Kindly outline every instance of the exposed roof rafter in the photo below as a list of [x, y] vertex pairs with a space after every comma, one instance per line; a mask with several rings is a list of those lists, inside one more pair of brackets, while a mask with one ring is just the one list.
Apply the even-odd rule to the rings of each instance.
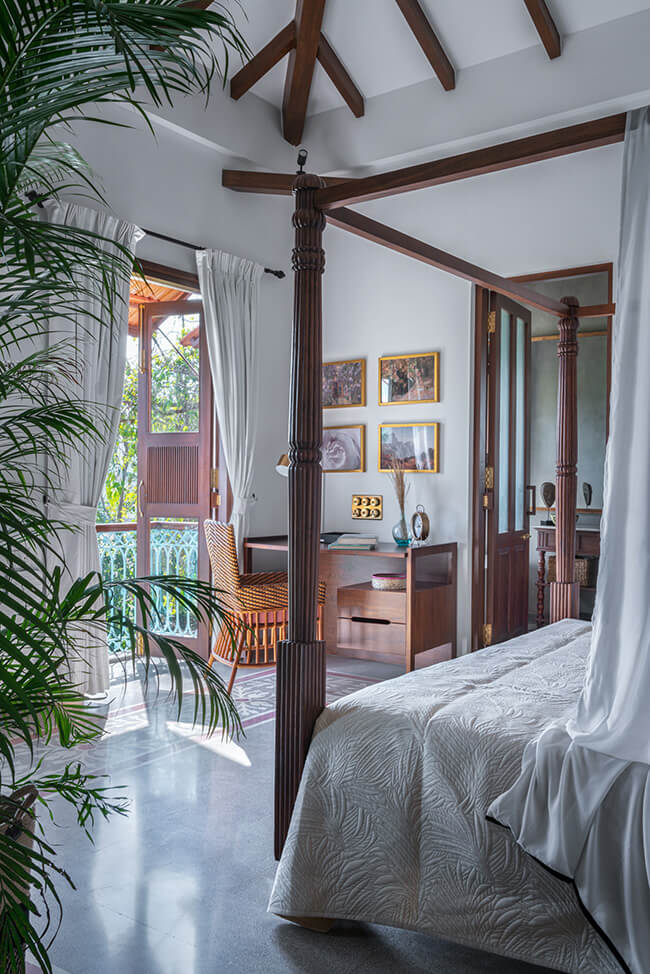
[[545, 0], [523, 0], [550, 60], [560, 56], [562, 45], [560, 35]]
[[231, 80], [230, 91], [231, 97], [237, 101], [244, 94], [296, 46], [296, 26], [295, 21], [291, 21], [263, 48], [234, 75]]
[[320, 63], [352, 112], [358, 118], [364, 115], [365, 108], [363, 96], [352, 80], [349, 74], [325, 36], [321, 33], [317, 56]]
[[395, 0], [419, 44], [434, 70], [445, 90], [449, 91], [455, 89], [455, 71], [448, 57], [418, 0]]

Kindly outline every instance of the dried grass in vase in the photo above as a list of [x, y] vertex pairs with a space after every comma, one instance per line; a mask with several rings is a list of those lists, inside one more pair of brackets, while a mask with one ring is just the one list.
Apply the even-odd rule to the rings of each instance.
[[406, 472], [403, 464], [398, 460], [392, 459], [390, 463], [390, 469], [388, 473], [391, 483], [393, 487], [400, 511], [400, 520], [392, 529], [393, 538], [398, 545], [407, 545], [411, 542], [407, 524], [405, 520], [405, 503], [408, 492], [410, 488], [410, 484], [406, 479]]

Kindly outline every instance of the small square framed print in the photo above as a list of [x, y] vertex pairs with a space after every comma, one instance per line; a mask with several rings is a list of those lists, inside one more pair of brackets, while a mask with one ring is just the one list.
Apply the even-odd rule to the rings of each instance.
[[330, 409], [366, 405], [366, 363], [365, 359], [348, 360], [323, 363], [322, 370], [322, 404], [324, 409]]
[[328, 427], [323, 429], [322, 452], [322, 472], [365, 472], [365, 425], [351, 425], [347, 426]]
[[379, 455], [378, 468], [380, 472], [390, 472], [392, 463], [397, 462], [408, 472], [437, 473], [439, 469], [439, 423], [435, 422], [419, 423], [382, 424], [379, 427]]
[[390, 405], [414, 403], [428, 403], [439, 402], [439, 352], [429, 352], [391, 356], [384, 356], [379, 359], [379, 405]]

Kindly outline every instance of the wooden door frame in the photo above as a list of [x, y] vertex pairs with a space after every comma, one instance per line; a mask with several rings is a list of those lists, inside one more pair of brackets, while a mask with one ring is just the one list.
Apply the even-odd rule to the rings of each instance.
[[[471, 618], [470, 651], [475, 651], [483, 647], [483, 628], [485, 617], [486, 510], [483, 503], [485, 492], [485, 451], [487, 416], [487, 318], [489, 310], [489, 289], [476, 285], [474, 297], [474, 351], [473, 406], [474, 412], [472, 454], [473, 461], [472, 512], [471, 524], [472, 530], [470, 558], [471, 562]], [[511, 277], [513, 281], [524, 283], [605, 272], [608, 276], [608, 304], [613, 303], [613, 261]], [[607, 375], [607, 435], [609, 432], [609, 407], [611, 388], [613, 316], [607, 316], [607, 344], [608, 352]]]
[[[211, 379], [207, 351], [202, 302], [191, 302], [178, 299], [174, 300], [148, 302], [140, 306], [138, 402], [138, 413], [137, 574], [142, 577], [151, 573], [150, 556], [151, 523], [159, 518], [196, 519], [197, 533], [197, 577], [208, 581], [210, 577], [210, 564], [206, 540], [202, 528], [203, 521], [210, 516], [213, 499], [210, 487], [213, 435], [213, 412]], [[175, 314], [187, 313], [199, 316], [199, 405], [198, 428], [195, 432], [151, 432], [152, 381], [151, 362], [153, 337], [157, 326], [154, 321]], [[159, 499], [151, 501], [152, 483], [148, 457], [152, 448], [196, 448], [197, 466], [197, 484], [196, 501], [192, 504], [188, 498], [172, 503]], [[207, 659], [209, 652], [209, 631], [205, 623], [199, 622], [196, 636], [175, 636], [184, 644]]]

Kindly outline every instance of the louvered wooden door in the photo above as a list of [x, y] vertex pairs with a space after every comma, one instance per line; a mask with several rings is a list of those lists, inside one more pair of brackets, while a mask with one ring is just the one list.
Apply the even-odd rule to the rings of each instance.
[[[204, 333], [201, 301], [154, 302], [141, 308], [140, 367], [138, 402], [138, 575], [180, 575], [209, 580], [209, 563], [202, 522], [210, 515], [210, 480], [212, 429], [212, 405], [209, 366]], [[207, 631], [180, 606], [168, 598], [161, 596], [157, 629], [184, 643], [206, 658], [208, 653]]]

